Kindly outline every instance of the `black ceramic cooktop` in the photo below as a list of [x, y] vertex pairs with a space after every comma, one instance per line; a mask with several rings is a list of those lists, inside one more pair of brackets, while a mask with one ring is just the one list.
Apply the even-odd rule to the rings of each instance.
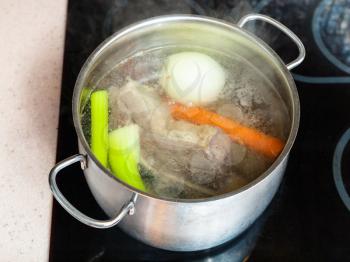
[[[71, 218], [55, 201], [53, 209], [50, 255], [50, 261], [228, 261], [241, 261], [249, 257], [249, 261], [350, 261], [350, 142], [350, 37], [350, 2], [346, 0], [259, 0], [243, 1], [185, 0], [181, 1], [163, 0], [138, 1], [134, 0], [73, 0], [69, 2], [64, 63], [57, 156], [57, 161], [77, 153], [77, 139], [73, 126], [71, 110], [71, 101], [74, 82], [83, 63], [88, 56], [101, 41], [117, 30], [135, 21], [158, 15], [174, 13], [190, 13], [217, 17], [234, 22], [242, 15], [251, 12], [257, 12], [269, 15], [284, 23], [300, 36], [306, 47], [307, 55], [305, 62], [293, 71], [301, 101], [301, 122], [298, 136], [291, 154], [284, 180], [273, 202], [255, 224], [238, 238], [217, 248], [200, 252], [184, 253], [169, 252], [149, 247], [129, 237], [117, 228], [102, 230], [90, 228]], [[88, 189], [83, 175], [78, 166], [66, 170], [59, 178], [60, 188], [73, 204], [87, 214], [97, 218], [106, 218], [104, 212], [97, 205]], [[257, 25], [254, 30], [273, 46], [285, 61], [292, 59], [295, 54], [295, 48], [289, 40], [267, 26]]]

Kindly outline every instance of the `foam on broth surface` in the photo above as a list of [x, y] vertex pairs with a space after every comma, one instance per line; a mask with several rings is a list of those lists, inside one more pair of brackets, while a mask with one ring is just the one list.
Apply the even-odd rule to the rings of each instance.
[[[244, 186], [259, 176], [271, 165], [274, 160], [233, 141], [219, 130], [210, 126], [198, 127], [193, 124], [174, 120], [160, 121], [166, 112], [166, 104], [160, 102], [145, 119], [136, 121], [141, 127], [141, 156], [142, 160], [139, 166], [139, 171], [146, 186], [150, 193], [169, 198], [193, 199], [223, 194]], [[286, 106], [271, 82], [250, 63], [239, 56], [225, 55], [218, 51], [184, 46], [170, 46], [161, 48], [143, 51], [117, 64], [97, 82], [95, 89], [105, 89], [109, 91], [110, 115], [109, 130], [116, 129], [136, 119], [125, 119], [118, 104], [122, 97], [120, 93], [130, 87], [129, 93], [140, 85], [150, 96], [151, 100], [153, 96], [165, 97], [164, 91], [159, 82], [166, 59], [169, 55], [184, 51], [194, 51], [206, 54], [213, 58], [222, 66], [226, 73], [226, 83], [217, 100], [204, 108], [234, 120], [246, 126], [255, 128], [267, 134], [286, 141], [289, 133], [290, 123], [290, 117]], [[82, 125], [84, 134], [90, 142], [90, 110], [88, 101], [82, 115]], [[224, 162], [208, 161], [202, 157], [209, 152]], [[180, 131], [181, 141], [176, 141], [176, 136]], [[163, 132], [162, 127], [167, 131]]]

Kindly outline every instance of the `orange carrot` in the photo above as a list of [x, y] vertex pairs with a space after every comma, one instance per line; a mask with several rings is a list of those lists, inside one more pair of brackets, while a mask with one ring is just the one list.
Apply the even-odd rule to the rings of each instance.
[[274, 158], [278, 156], [284, 147], [284, 141], [266, 134], [256, 129], [245, 126], [235, 121], [200, 107], [187, 106], [177, 103], [174, 104], [170, 104], [172, 116], [178, 120], [184, 120], [196, 124], [203, 124], [215, 126], [220, 128], [230, 136], [232, 140], [233, 140], [267, 156]]

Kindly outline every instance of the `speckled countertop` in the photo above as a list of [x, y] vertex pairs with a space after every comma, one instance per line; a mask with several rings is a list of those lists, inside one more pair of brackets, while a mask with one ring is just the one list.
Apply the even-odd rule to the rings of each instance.
[[0, 33], [1, 37], [0, 52], [0, 86], [1, 90], [0, 103], [0, 236], [0, 261], [47, 261], [49, 246], [52, 198], [48, 186], [48, 173], [55, 161], [59, 103], [63, 56], [67, 0], [13, 0], [0, 2]]

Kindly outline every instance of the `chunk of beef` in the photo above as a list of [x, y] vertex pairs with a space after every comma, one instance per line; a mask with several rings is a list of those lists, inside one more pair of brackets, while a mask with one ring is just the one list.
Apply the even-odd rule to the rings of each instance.
[[176, 121], [171, 116], [167, 102], [163, 100], [154, 89], [140, 84], [134, 81], [130, 81], [118, 91], [110, 102], [114, 103], [112, 106], [111, 118], [116, 122], [122, 119], [136, 123], [141, 127], [141, 151], [142, 157], [153, 170], [159, 170], [159, 175], [165, 170], [176, 176], [191, 180], [198, 184], [207, 184], [212, 182], [219, 175], [224, 174], [227, 167], [227, 163], [230, 158], [231, 141], [229, 137], [218, 128], [206, 125], [197, 125], [183, 121]]

